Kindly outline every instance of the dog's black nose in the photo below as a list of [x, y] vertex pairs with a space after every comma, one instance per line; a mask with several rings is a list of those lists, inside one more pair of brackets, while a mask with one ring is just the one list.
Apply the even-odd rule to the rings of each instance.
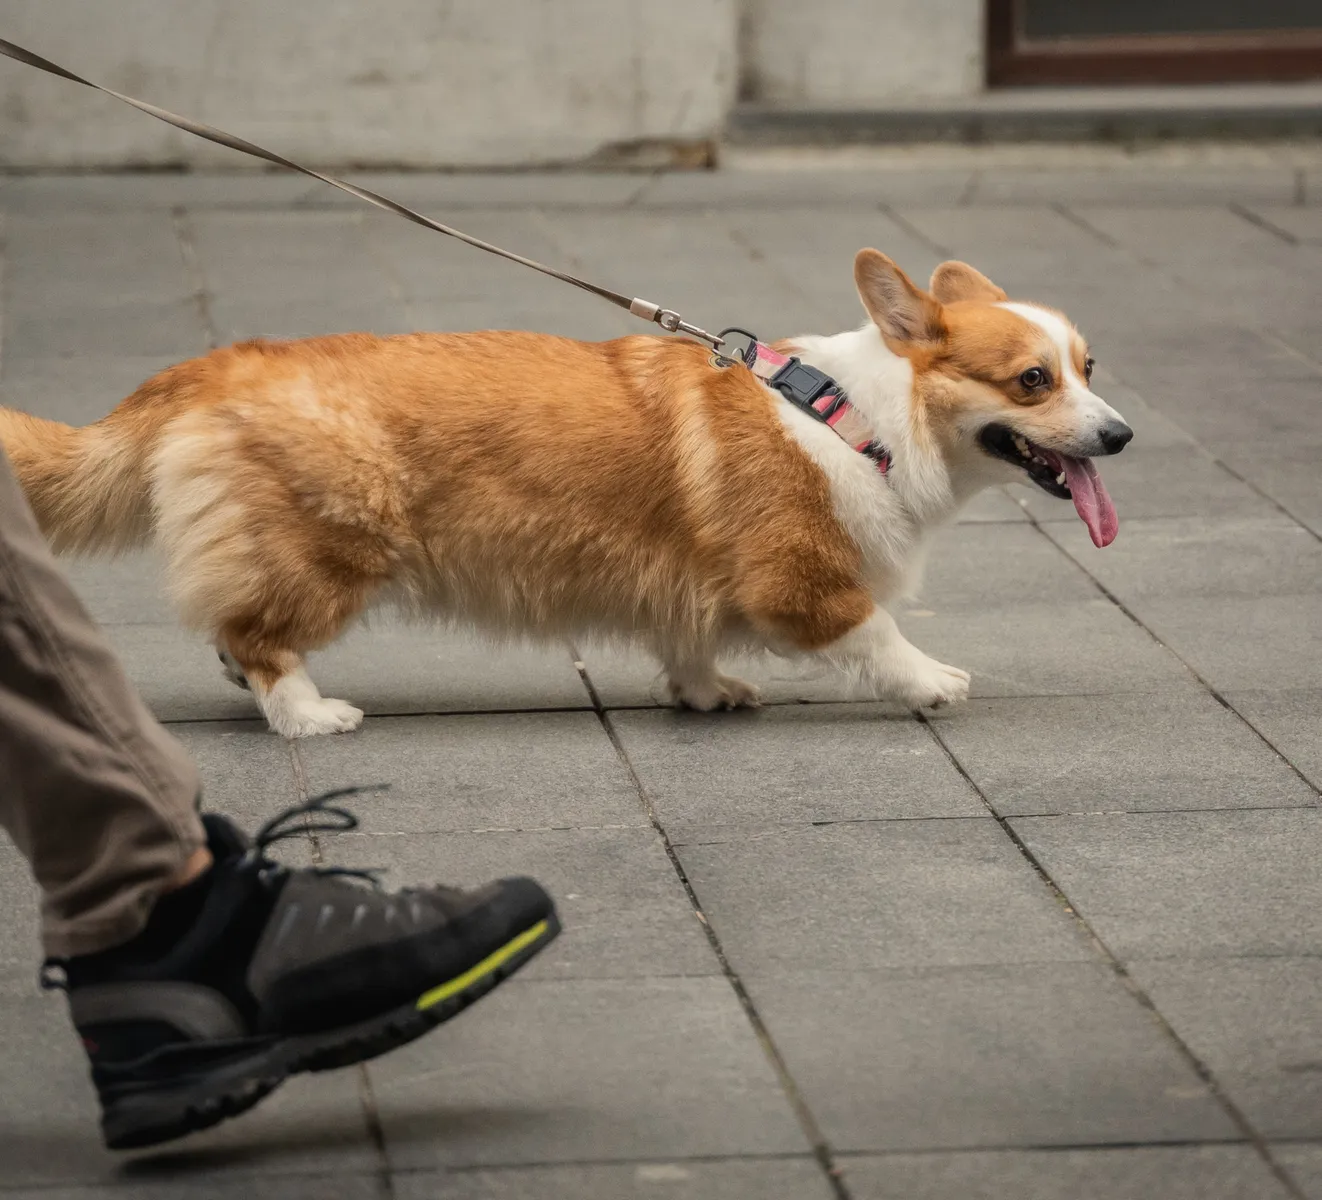
[[1106, 454], [1111, 455], [1118, 453], [1133, 439], [1133, 430], [1122, 421], [1113, 421], [1104, 426], [1099, 432], [1099, 438]]

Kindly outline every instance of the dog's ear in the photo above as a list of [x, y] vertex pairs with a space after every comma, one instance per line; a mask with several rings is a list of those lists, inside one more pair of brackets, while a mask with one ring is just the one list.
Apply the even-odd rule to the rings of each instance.
[[856, 255], [854, 266], [855, 283], [865, 309], [886, 339], [906, 343], [929, 343], [941, 341], [946, 333], [940, 304], [932, 296], [915, 286], [905, 273], [886, 255], [874, 249], [863, 249]]
[[1007, 299], [1006, 292], [973, 267], [961, 261], [952, 260], [941, 263], [933, 273], [930, 284], [931, 294], [943, 304], [961, 301], [1001, 302]]

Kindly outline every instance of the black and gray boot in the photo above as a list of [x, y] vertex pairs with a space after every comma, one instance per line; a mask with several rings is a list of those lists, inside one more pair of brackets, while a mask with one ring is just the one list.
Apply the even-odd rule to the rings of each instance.
[[54, 964], [63, 968], [71, 1014], [87, 1051], [101, 1105], [104, 1141], [112, 1150], [144, 1147], [211, 1126], [254, 1105], [291, 1074], [336, 1068], [367, 1060], [410, 1041], [458, 1013], [532, 958], [558, 934], [559, 926], [551, 898], [531, 879], [511, 877], [469, 892], [440, 887], [384, 892], [359, 880], [371, 873], [321, 868], [292, 870], [265, 857], [271, 843], [308, 832], [353, 829], [357, 819], [327, 802], [357, 789], [346, 789], [292, 808], [266, 824], [251, 843], [226, 819], [204, 815], [214, 865], [201, 879], [160, 899], [142, 935], [110, 951]]

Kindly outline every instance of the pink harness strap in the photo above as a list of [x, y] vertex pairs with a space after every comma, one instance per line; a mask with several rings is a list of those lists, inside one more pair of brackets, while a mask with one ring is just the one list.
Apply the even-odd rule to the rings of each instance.
[[878, 471], [885, 474], [892, 462], [889, 450], [871, 436], [869, 424], [856, 407], [852, 405], [838, 383], [814, 369], [802, 367], [798, 359], [783, 355], [761, 342], [753, 341], [745, 353], [745, 363], [759, 379], [780, 391], [792, 403], [823, 421], [856, 451], [872, 460]]

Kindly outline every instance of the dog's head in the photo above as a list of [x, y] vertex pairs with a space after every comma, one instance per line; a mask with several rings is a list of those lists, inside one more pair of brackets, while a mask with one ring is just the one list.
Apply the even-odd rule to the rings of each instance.
[[1028, 479], [1055, 497], [1072, 499], [1096, 546], [1109, 545], [1118, 530], [1118, 517], [1091, 458], [1119, 453], [1134, 434], [1118, 413], [1090, 389], [1093, 362], [1084, 339], [1061, 313], [1033, 304], [1009, 302], [1005, 292], [972, 267], [956, 260], [939, 265], [926, 292], [916, 286], [889, 257], [873, 249], [861, 250], [855, 259], [855, 280], [864, 305], [891, 350], [907, 358], [913, 367], [917, 427], [936, 440], [948, 459], [972, 464], [991, 481]]

